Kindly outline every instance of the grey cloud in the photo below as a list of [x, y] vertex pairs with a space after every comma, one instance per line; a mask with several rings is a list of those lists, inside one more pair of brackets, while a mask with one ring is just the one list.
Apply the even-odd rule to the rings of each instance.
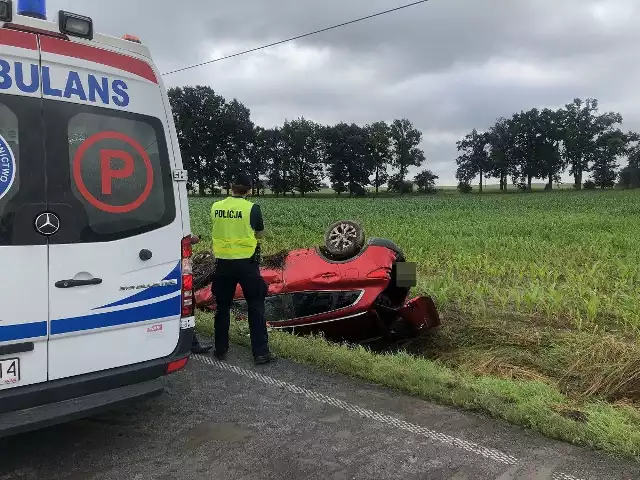
[[[167, 85], [208, 84], [227, 98], [237, 98], [249, 107], [256, 122], [266, 126], [281, 124], [285, 118], [306, 117], [325, 124], [341, 121], [361, 123], [407, 117], [426, 133], [423, 144], [430, 168], [441, 177], [441, 183], [454, 183], [455, 140], [472, 128], [487, 129], [496, 118], [533, 107], [559, 107], [576, 96], [599, 98], [602, 110], [617, 110], [625, 117], [625, 128], [640, 130], [640, 96], [637, 92], [640, 72], [636, 59], [640, 42], [640, 2], [633, 0], [433, 0], [423, 5], [300, 40], [293, 43], [165, 77]], [[401, 0], [372, 0], [357, 2], [294, 0], [238, 0], [231, 2], [185, 1], [179, 4], [165, 0], [72, 0], [49, 0], [50, 16], [71, 3], [74, 10], [94, 17], [99, 31], [116, 36], [131, 32], [141, 37], [150, 48], [162, 72], [282, 39], [402, 4]]]

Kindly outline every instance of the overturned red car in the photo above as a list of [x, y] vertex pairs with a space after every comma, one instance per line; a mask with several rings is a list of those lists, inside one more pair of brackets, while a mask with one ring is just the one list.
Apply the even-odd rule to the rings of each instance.
[[[371, 238], [365, 242], [362, 227], [355, 222], [341, 221], [330, 226], [326, 233], [324, 247], [294, 250], [265, 257], [261, 263], [261, 273], [268, 286], [268, 294], [265, 304], [265, 314], [268, 327], [287, 331], [297, 334], [322, 333], [327, 339], [335, 341], [362, 342], [384, 339], [394, 340], [416, 337], [441, 323], [433, 300], [426, 295], [409, 299], [410, 288], [416, 285], [416, 264], [407, 262], [401, 249], [389, 239]], [[216, 310], [211, 281], [213, 273], [210, 269], [205, 275], [196, 276], [196, 306], [201, 309]], [[247, 315], [242, 289], [238, 286], [235, 297], [235, 307], [240, 314]], [[194, 256], [194, 269], [207, 262], [211, 265], [213, 260], [211, 252], [204, 252]]]

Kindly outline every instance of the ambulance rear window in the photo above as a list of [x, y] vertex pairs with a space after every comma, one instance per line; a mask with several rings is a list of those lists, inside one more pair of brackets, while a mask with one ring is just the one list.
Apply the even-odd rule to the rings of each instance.
[[46, 209], [45, 178], [45, 165], [42, 150], [42, 107], [39, 99], [3, 94], [0, 98], [0, 246], [19, 245], [39, 245], [46, 244], [46, 238], [36, 233], [33, 220], [37, 215]]
[[19, 188], [17, 180], [17, 166], [20, 156], [18, 126], [18, 117], [10, 108], [2, 103], [0, 103], [0, 215], [9, 201], [15, 194]]
[[[81, 105], [59, 102], [45, 101], [45, 126], [55, 122], [56, 128], [64, 129], [60, 136], [47, 135], [47, 140], [57, 144], [57, 148], [48, 148], [47, 163], [50, 202], [71, 204], [74, 219], [77, 223], [77, 238], [51, 238], [66, 243], [75, 241], [88, 242], [109, 241], [124, 238], [163, 227], [176, 220], [176, 212], [170, 161], [162, 122], [156, 118]], [[60, 165], [62, 158], [50, 158], [49, 152], [62, 152], [60, 138], [66, 147], [64, 164]], [[58, 178], [58, 185], [52, 188], [51, 176]], [[62, 169], [53, 173], [52, 161]]]

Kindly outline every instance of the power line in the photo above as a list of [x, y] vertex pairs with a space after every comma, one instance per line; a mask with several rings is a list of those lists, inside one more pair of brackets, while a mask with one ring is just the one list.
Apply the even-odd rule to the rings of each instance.
[[221, 57], [208, 61], [192, 65], [168, 72], [162, 74], [163, 76], [173, 74], [212, 63], [243, 55], [268, 48], [295, 40], [313, 35], [359, 22], [415, 6], [419, 4], [425, 3], [430, 0], [421, 0], [401, 6], [349, 21], [304, 34], [293, 37], [258, 47], [243, 51]]

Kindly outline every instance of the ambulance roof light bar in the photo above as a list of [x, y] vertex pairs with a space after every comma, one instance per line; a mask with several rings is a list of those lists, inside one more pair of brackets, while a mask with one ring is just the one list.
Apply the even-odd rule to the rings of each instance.
[[46, 0], [18, 0], [17, 7], [17, 11], [18, 15], [26, 16], [43, 20], [47, 20], [46, 11]]

